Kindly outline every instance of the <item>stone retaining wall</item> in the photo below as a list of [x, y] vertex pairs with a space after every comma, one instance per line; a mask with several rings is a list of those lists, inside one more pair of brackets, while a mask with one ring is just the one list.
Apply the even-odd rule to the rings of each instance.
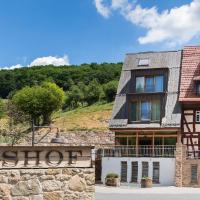
[[94, 168], [64, 168], [59, 169], [30, 169], [8, 170], [0, 170], [0, 199], [3, 200], [93, 200], [94, 198], [95, 186], [94, 188], [95, 181]]
[[[66, 144], [70, 146], [80, 146], [78, 145], [85, 146], [95, 146], [95, 148], [98, 148], [104, 146], [114, 145], [115, 143], [115, 135], [113, 132], [107, 131], [108, 132], [102, 131], [72, 131], [74, 132], [69, 132], [65, 133], [63, 132], [59, 133], [62, 135], [60, 136], [64, 138]], [[35, 142], [40, 142], [37, 144], [47, 143], [48, 145], [51, 141], [51, 139], [55, 137], [55, 130], [52, 130], [52, 132], [46, 135], [44, 134], [46, 134], [45, 130], [40, 129], [42, 130], [36, 132], [35, 138]], [[31, 141], [31, 137], [28, 137], [27, 140], [28, 141], [30, 142]]]

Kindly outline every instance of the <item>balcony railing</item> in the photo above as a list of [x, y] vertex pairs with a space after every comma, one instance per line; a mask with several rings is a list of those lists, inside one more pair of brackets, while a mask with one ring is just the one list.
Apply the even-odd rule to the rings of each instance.
[[117, 146], [102, 148], [97, 150], [96, 154], [97, 156], [108, 157], [170, 157], [170, 158], [174, 157], [175, 153], [176, 147], [175, 145], [159, 145], [151, 146], [147, 145], [149, 146], [137, 146], [139, 147], [133, 146]]

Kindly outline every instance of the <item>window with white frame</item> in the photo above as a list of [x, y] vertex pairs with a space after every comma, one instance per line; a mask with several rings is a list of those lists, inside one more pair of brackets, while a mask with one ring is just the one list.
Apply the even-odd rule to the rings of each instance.
[[200, 122], [200, 111], [196, 111], [196, 122]]

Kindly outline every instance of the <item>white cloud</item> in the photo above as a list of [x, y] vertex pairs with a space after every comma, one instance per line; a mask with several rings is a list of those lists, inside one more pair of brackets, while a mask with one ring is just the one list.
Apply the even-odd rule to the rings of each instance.
[[51, 65], [58, 66], [69, 65], [69, 59], [67, 55], [62, 56], [64, 57], [52, 57], [54, 56], [41, 57], [37, 58], [31, 62], [29, 66], [31, 67], [34, 66], [40, 66]]
[[110, 14], [110, 10], [107, 6], [106, 7], [103, 3], [104, 0], [94, 0], [94, 4], [95, 4], [97, 10], [103, 17], [108, 18]]
[[16, 64], [18, 65], [8, 66], [0, 68], [0, 70], [11, 70], [23, 67], [21, 64]]
[[200, 36], [200, 0], [193, 0], [190, 4], [186, 4], [179, 7], [175, 7], [169, 10], [165, 10], [159, 13], [156, 7], [148, 8], [143, 8], [138, 4], [136, 4], [136, 1], [131, 3], [129, 0], [110, 0], [111, 6], [107, 8], [111, 11], [118, 11], [125, 19], [129, 21], [133, 24], [142, 27], [146, 29], [146, 34], [143, 36], [139, 36], [138, 40], [140, 44], [144, 44], [160, 42], [164, 42], [170, 45], [181, 45], [188, 42], [194, 38]]
[[[51, 65], [58, 66], [69, 65], [70, 63], [69, 64], [69, 59], [67, 55], [65, 55], [62, 57], [53, 56], [41, 57], [37, 58], [34, 60], [28, 65], [27, 65], [28, 67], [39, 66]], [[0, 70], [13, 70], [13, 69], [25, 67], [26, 66], [20, 65], [22, 64], [19, 64], [11, 66], [0, 67]]]

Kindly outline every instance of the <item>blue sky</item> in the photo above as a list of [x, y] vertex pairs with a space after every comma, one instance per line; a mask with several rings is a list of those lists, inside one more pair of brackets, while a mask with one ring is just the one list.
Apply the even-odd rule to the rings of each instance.
[[[125, 54], [129, 52], [165, 50], [179, 49], [188, 44], [200, 44], [200, 24], [199, 20], [200, 16], [200, 0], [139, 0], [137, 1], [121, 0], [25, 0], [0, 0], [0, 67], [8, 67], [18, 65], [18, 67], [37, 64], [46, 63], [46, 61], [56, 63], [76, 64], [96, 62], [114, 62], [123, 61]], [[151, 10], [154, 5], [158, 9]], [[105, 15], [105, 10], [101, 10], [105, 8], [108, 12]], [[163, 11], [167, 12], [167, 8], [169, 13], [163, 14]], [[149, 32], [150, 36], [145, 37]], [[199, 28], [195, 28], [198, 24]], [[187, 6], [184, 9], [183, 5]]]

